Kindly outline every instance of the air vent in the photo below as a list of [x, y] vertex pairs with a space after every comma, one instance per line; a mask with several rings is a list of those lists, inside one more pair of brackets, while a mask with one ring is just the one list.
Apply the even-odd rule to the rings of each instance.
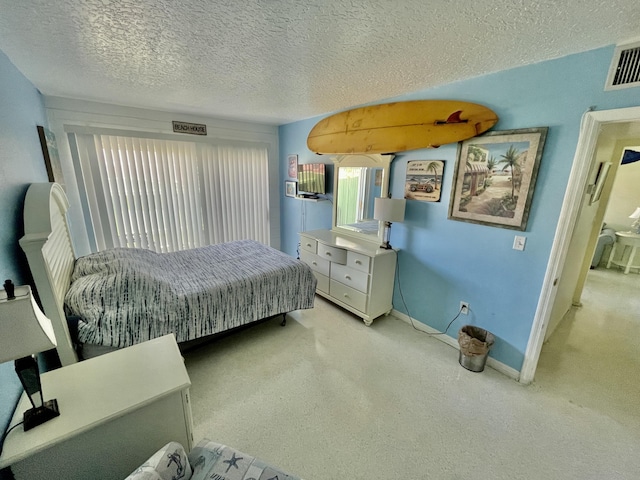
[[640, 42], [636, 42], [631, 44], [620, 45], [616, 48], [605, 87], [605, 90], [612, 90], [640, 86]]

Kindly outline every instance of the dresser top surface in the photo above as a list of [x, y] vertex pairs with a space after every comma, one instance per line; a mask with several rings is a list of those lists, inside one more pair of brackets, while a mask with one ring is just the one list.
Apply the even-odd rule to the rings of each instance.
[[347, 235], [338, 233], [331, 230], [311, 230], [313, 231], [300, 232], [300, 235], [315, 239], [319, 242], [327, 245], [342, 248], [364, 254], [370, 256], [375, 256], [391, 254], [395, 251], [381, 248], [377, 239], [371, 242], [363, 240]]

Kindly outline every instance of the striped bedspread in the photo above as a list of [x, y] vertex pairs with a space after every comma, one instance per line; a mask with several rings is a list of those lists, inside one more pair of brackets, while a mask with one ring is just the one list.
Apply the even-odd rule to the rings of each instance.
[[75, 264], [71, 285], [65, 297], [66, 314], [80, 316], [78, 339], [84, 343], [117, 347], [125, 347], [173, 332], [179, 343], [226, 330], [277, 314], [313, 307], [316, 279], [307, 265], [277, 250], [250, 239], [190, 250], [161, 254], [141, 249], [113, 249], [79, 258]]

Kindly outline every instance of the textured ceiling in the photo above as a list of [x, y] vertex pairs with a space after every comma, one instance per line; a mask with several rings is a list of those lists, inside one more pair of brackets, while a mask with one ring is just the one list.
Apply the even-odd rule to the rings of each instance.
[[543, 1], [505, 0], [457, 1], [445, 0], [199, 0], [0, 0], [0, 49], [43, 94], [234, 119], [280, 124], [331, 112], [470, 77], [622, 42], [640, 36], [640, 0], [549, 0]]

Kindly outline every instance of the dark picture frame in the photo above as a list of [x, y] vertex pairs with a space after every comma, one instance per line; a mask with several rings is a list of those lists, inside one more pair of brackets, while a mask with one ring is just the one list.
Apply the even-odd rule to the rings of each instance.
[[46, 169], [49, 182], [55, 182], [64, 187], [64, 178], [62, 172], [61, 164], [57, 144], [54, 133], [42, 126], [37, 125], [37, 129]]
[[590, 199], [589, 204], [590, 205], [600, 200], [601, 195], [610, 169], [612, 165], [612, 162], [601, 162], [599, 166], [595, 182], [596, 183], [591, 186], [593, 189]]
[[532, 128], [502, 131], [493, 131], [481, 136], [472, 138], [459, 143], [449, 208], [448, 219], [522, 231], [526, 230], [528, 218], [543, 150], [549, 127]]

